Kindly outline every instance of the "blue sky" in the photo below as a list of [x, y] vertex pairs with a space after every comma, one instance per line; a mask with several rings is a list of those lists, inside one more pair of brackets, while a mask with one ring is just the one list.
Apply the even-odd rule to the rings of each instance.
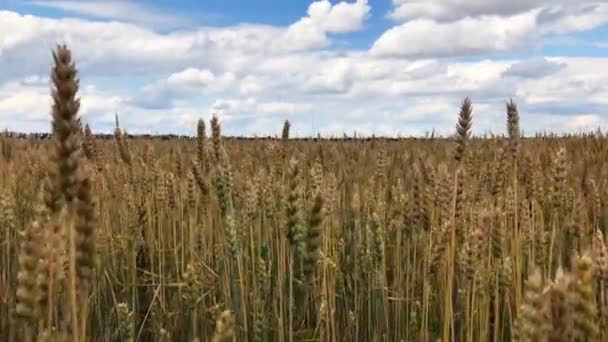
[[519, 104], [524, 132], [545, 131], [566, 132], [608, 129], [608, 5], [607, 1], [551, 0], [423, 0], [274, 1], [200, 0], [174, 1], [0, 0], [0, 127], [21, 131], [48, 131], [50, 51], [56, 43], [69, 43], [80, 71], [82, 104], [81, 115], [97, 131], [111, 131], [115, 112], [120, 114], [122, 126], [131, 132], [193, 134], [196, 120], [218, 115], [227, 134], [248, 135], [279, 134], [282, 120], [290, 119], [295, 135], [351, 133], [385, 135], [421, 135], [432, 130], [447, 134], [453, 132], [458, 107], [464, 96], [471, 96], [474, 106], [474, 133], [504, 133], [505, 100], [512, 98]]

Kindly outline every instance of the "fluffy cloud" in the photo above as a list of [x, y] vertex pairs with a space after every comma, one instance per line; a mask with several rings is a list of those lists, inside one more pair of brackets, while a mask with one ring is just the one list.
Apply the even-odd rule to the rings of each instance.
[[[50, 129], [51, 98], [48, 80], [39, 76], [28, 76], [23, 79], [0, 84], [0, 119], [5, 126], [20, 131], [46, 131]], [[78, 95], [82, 98], [80, 113], [84, 121], [91, 121], [103, 125], [113, 123], [114, 113], [123, 108], [124, 102], [120, 95], [105, 91], [101, 91], [90, 85], [83, 85]]]
[[167, 82], [169, 86], [183, 87], [194, 87], [198, 86], [204, 88], [209, 88], [224, 89], [234, 83], [235, 79], [235, 75], [229, 72], [219, 76], [214, 75], [211, 71], [204, 69], [189, 68], [180, 72], [174, 73], [168, 77]]
[[[528, 102], [533, 103], [562, 103], [569, 100], [582, 101], [589, 103], [608, 103], [608, 82], [605, 81], [608, 76], [608, 72], [604, 66], [608, 60], [605, 58], [585, 58], [581, 57], [577, 58], [569, 57], [571, 58], [554, 58], [555, 63], [565, 63], [567, 67], [552, 75], [541, 79], [533, 79], [519, 83], [518, 90], [521, 95], [526, 97]], [[553, 110], [559, 110], [559, 105]]]
[[[529, 132], [550, 128], [555, 130], [578, 129], [605, 122], [603, 114], [608, 108], [608, 72], [601, 68], [607, 59], [569, 58], [554, 58], [546, 62], [568, 66], [541, 77], [518, 77], [506, 76], [509, 70], [518, 70], [523, 65], [536, 63], [536, 60], [448, 62], [435, 60], [406, 61], [376, 59], [369, 55], [355, 53], [344, 56], [318, 55], [308, 57], [310, 68], [278, 82], [284, 93], [274, 91], [275, 82], [284, 72], [283, 68], [255, 70], [245, 78], [236, 78], [224, 89], [209, 89], [210, 80], [227, 77], [200, 69], [178, 71], [157, 82], [144, 86], [132, 96], [110, 88], [101, 89], [83, 84], [82, 99], [82, 114], [95, 130], [111, 131], [115, 112], [121, 115], [121, 125], [135, 133], [166, 132], [193, 133], [197, 118], [218, 115], [224, 123], [228, 134], [244, 134], [273, 135], [280, 131], [281, 120], [290, 119], [301, 135], [321, 133], [339, 135], [356, 130], [360, 134], [422, 134], [434, 130], [442, 134], [452, 133], [459, 104], [465, 96], [472, 96], [474, 104], [474, 120], [473, 131], [477, 134], [489, 131], [504, 132], [504, 101], [512, 96], [520, 106], [523, 127]], [[0, 114], [4, 124], [47, 129], [50, 100], [48, 85], [42, 77], [29, 76], [0, 86]], [[146, 90], [163, 83], [165, 92], [160, 98], [168, 102], [161, 105], [146, 104], [133, 100], [154, 98]], [[255, 77], [259, 88], [254, 97], [238, 92], [250, 77]], [[305, 86], [320, 80], [329, 80], [316, 86], [334, 85], [332, 91], [313, 91]], [[584, 126], [576, 117], [600, 117]], [[348, 83], [343, 83], [342, 75], [350, 75]], [[201, 98], [210, 102], [200, 102]]]
[[390, 29], [377, 39], [370, 51], [379, 56], [397, 56], [416, 57], [473, 55], [497, 51], [508, 51], [521, 46], [533, 37], [535, 33], [535, 16], [533, 12], [504, 18], [496, 16], [470, 17], [454, 22], [438, 22], [427, 19], [419, 19], [410, 21]]
[[145, 108], [156, 109], [170, 108], [174, 104], [175, 100], [185, 99], [193, 97], [220, 93], [228, 89], [236, 83], [236, 79], [234, 74], [230, 72], [217, 75], [206, 69], [188, 68], [184, 70], [170, 74], [166, 79], [144, 86], [137, 95], [128, 102]]
[[[111, 132], [115, 113], [119, 113], [122, 126], [134, 133], [194, 133], [197, 119], [219, 115], [227, 134], [272, 135], [279, 133], [283, 119], [292, 121], [294, 135], [332, 134], [340, 136], [344, 133], [403, 135], [420, 135], [434, 130], [442, 134], [452, 134], [460, 102], [466, 96], [471, 96], [474, 104], [474, 133], [504, 132], [505, 101], [512, 96], [520, 106], [522, 127], [529, 133], [547, 128], [559, 131], [607, 125], [608, 59], [563, 57], [495, 58], [484, 53], [512, 52], [521, 47], [544, 40], [544, 34], [562, 37], [560, 32], [584, 29], [601, 22], [603, 6], [593, 6], [571, 12], [548, 9], [535, 3], [518, 8], [486, 10], [485, 3], [479, 2], [480, 9], [462, 17], [448, 18], [440, 13], [454, 1], [423, 2], [427, 9], [433, 7], [437, 14], [417, 14], [380, 35], [371, 47], [346, 50], [331, 43], [335, 36], [364, 30], [370, 11], [368, 1], [345, 2], [318, 1], [311, 3], [305, 15], [286, 26], [248, 24], [220, 27], [201, 27], [162, 33], [138, 24], [119, 22], [100, 22], [82, 19], [53, 19], [0, 11], [0, 69], [0, 122], [3, 127], [20, 130], [49, 130], [49, 88], [50, 52], [56, 43], [65, 41], [72, 47], [81, 78], [82, 114], [96, 131]], [[593, 18], [583, 27], [571, 18]], [[473, 1], [461, 4], [471, 10]], [[561, 0], [561, 6], [576, 6]], [[462, 56], [467, 59], [445, 57]]]
[[453, 20], [461, 18], [487, 15], [510, 16], [529, 11], [536, 8], [544, 7], [548, 5], [555, 6], [568, 7], [580, 4], [580, 0], [556, 0], [550, 2], [546, 0], [513, 0], [509, 1], [497, 0], [436, 0], [432, 1], [418, 0], [393, 0], [393, 8], [388, 15], [391, 19], [402, 21], [419, 18], [423, 18], [439, 20]]
[[243, 100], [235, 99], [217, 99], [210, 107], [213, 112], [224, 117], [236, 117], [246, 115], [252, 115], [288, 117], [299, 111], [304, 111], [310, 109], [311, 105], [285, 102], [259, 102], [254, 96]]
[[608, 23], [608, 3], [603, 2], [567, 0], [559, 0], [551, 2], [544, 0], [526, 0], [504, 1], [497, 0], [479, 1], [451, 0], [425, 1], [409, 0], [393, 0], [394, 8], [388, 15], [392, 19], [403, 22], [386, 31], [374, 44], [372, 50], [379, 55], [415, 57], [422, 56], [457, 56], [510, 51], [526, 46], [526, 43], [540, 43], [543, 35], [579, 32], [596, 28]]
[[129, 22], [151, 27], [163, 27], [167, 28], [183, 26], [187, 20], [176, 16], [170, 15], [159, 10], [155, 10], [132, 1], [116, 0], [95, 1], [85, 0], [72, 0], [64, 1], [46, 0], [44, 1], [28, 1], [27, 4], [37, 6], [63, 10], [70, 13], [81, 14], [103, 19], [108, 19]]
[[343, 1], [333, 5], [327, 0], [322, 0], [311, 3], [308, 8], [307, 15], [289, 27], [285, 35], [285, 41], [293, 42], [297, 42], [295, 46], [304, 49], [310, 47], [325, 47], [328, 43], [327, 33], [346, 33], [360, 30], [371, 9], [366, 0], [358, 0], [353, 3], [348, 3]]
[[608, 3], [594, 3], [588, 2], [569, 7], [559, 6], [545, 7], [539, 12], [538, 19], [539, 30], [543, 33], [559, 33], [578, 32], [596, 28], [608, 23]]
[[[243, 24], [225, 27], [202, 27], [166, 33], [160, 33], [144, 27], [119, 21], [101, 22], [70, 18], [56, 19], [24, 15], [8, 11], [0, 11], [0, 32], [4, 38], [0, 42], [0, 68], [7, 71], [0, 78], [20, 77], [24, 74], [40, 74], [48, 71], [50, 52], [58, 42], [65, 42], [73, 47], [74, 53], [78, 58], [80, 68], [89, 75], [118, 75], [131, 74], [148, 75], [152, 72], [162, 74], [190, 68], [209, 69], [214, 73], [223, 71], [238, 72], [247, 66], [259, 63], [268, 55], [277, 55], [327, 46], [331, 41], [326, 34], [337, 34], [355, 31], [361, 28], [370, 10], [366, 0], [358, 0], [352, 3], [341, 2], [332, 6], [327, 0], [312, 3], [306, 16], [287, 27], [253, 24]], [[55, 5], [63, 3], [51, 2]]]
[[538, 78], [550, 75], [557, 72], [567, 66], [563, 63], [559, 63], [550, 61], [543, 57], [534, 58], [513, 64], [509, 69], [502, 74], [506, 76], [511, 76], [525, 78]]
[[361, 29], [365, 20], [368, 16], [371, 8], [368, 4], [367, 0], [358, 0], [354, 3], [350, 3], [342, 1], [332, 6], [330, 2], [326, 0], [314, 2], [309, 6], [308, 13], [308, 18], [319, 26], [323, 31], [331, 33], [347, 33]]

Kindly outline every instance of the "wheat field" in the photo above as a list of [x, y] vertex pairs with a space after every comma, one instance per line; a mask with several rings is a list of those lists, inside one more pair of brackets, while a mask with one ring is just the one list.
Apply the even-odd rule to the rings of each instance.
[[288, 120], [277, 139], [237, 139], [223, 136], [221, 119], [199, 120], [194, 139], [131, 138], [118, 123], [112, 139], [104, 139], [79, 120], [78, 72], [68, 48], [60, 45], [53, 53], [50, 135], [47, 139], [2, 134], [0, 143], [0, 341], [438, 341], [608, 341], [608, 210], [607, 173], [608, 142], [602, 133], [521, 137], [517, 104], [509, 100], [505, 105], [506, 136], [474, 137], [470, 131], [475, 124], [474, 103], [467, 97], [454, 112], [454, 136], [399, 139], [378, 138], [290, 139]]

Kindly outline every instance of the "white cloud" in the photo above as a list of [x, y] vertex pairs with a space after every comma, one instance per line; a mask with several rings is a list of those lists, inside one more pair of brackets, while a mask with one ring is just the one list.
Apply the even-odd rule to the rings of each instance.
[[[114, 112], [121, 114], [121, 125], [133, 132], [167, 132], [192, 133], [198, 116], [207, 118], [213, 113], [218, 114], [226, 123], [231, 134], [274, 134], [280, 130], [280, 122], [286, 118], [290, 119], [300, 134], [313, 134], [318, 130], [325, 134], [357, 131], [380, 134], [423, 134], [434, 129], [443, 134], [452, 133], [459, 104], [464, 96], [472, 96], [474, 104], [474, 132], [481, 133], [488, 130], [501, 133], [504, 128], [504, 101], [513, 96], [520, 105], [522, 116], [522, 126], [528, 132], [545, 128], [538, 118], [554, 118], [561, 123], [550, 126], [556, 129], [583, 127], [572, 118], [582, 116], [598, 116], [603, 124], [602, 114], [608, 107], [608, 74], [600, 67], [606, 63], [606, 59], [552, 58], [547, 62], [568, 65], [542, 78], [527, 77], [513, 82], [503, 78], [504, 73], [515, 65], [524, 64], [526, 60], [465, 62], [445, 62], [434, 60], [407, 61], [394, 59], [377, 59], [370, 55], [355, 53], [341, 56], [323, 55], [318, 54], [307, 57], [308, 68], [299, 70], [292, 78], [278, 81], [284, 93], [274, 91], [276, 79], [285, 73], [282, 64], [276, 69], [271, 69], [272, 57], [259, 70], [251, 69], [251, 74], [244, 78], [236, 78], [226, 90], [219, 89], [210, 96], [200, 95], [212, 79], [223, 77], [204, 69], [185, 69], [165, 77], [163, 83], [173, 82], [163, 97], [169, 102], [164, 106], [145, 106], [128, 100], [129, 95], [110, 88], [100, 89], [83, 84], [83, 113], [94, 129], [111, 131]], [[18, 127], [37, 127], [39, 121], [48, 123], [40, 127], [48, 128], [49, 89], [42, 78], [29, 76], [24, 79], [10, 82], [0, 88], [0, 117], [4, 123]], [[349, 75], [349, 86], [344, 88], [337, 86], [331, 91], [310, 91], [304, 87], [306, 80], [330, 80], [327, 84], [342, 85], [343, 75]], [[255, 97], [226, 93], [232, 89], [238, 89], [247, 82], [257, 83], [258, 87]], [[23, 120], [15, 126], [15, 119], [26, 115], [34, 122], [27, 123]], [[210, 104], [201, 106], [196, 100], [202, 97], [211, 100]], [[150, 93], [133, 97], [150, 97]]]
[[28, 1], [27, 4], [42, 7], [57, 9], [76, 14], [81, 14], [103, 19], [108, 19], [132, 23], [152, 27], [178, 27], [190, 22], [184, 18], [170, 15], [159, 10], [153, 9], [148, 6], [143, 6], [137, 2], [126, 0], [106, 0], [102, 1], [76, 0], [62, 1], [46, 0], [44, 1]]
[[597, 115], [579, 115], [574, 118], [574, 121], [573, 126], [578, 130], [583, 130], [588, 131], [597, 128], [601, 121], [601, 118]]
[[579, 0], [556, 0], [552, 1], [544, 0], [513, 0], [509, 1], [497, 0], [436, 0], [432, 1], [418, 0], [393, 0], [393, 8], [388, 15], [391, 19], [401, 21], [423, 18], [439, 20], [454, 20], [463, 18], [487, 15], [510, 16], [526, 12], [538, 8], [548, 6], [567, 6], [578, 5], [582, 2]]
[[[350, 3], [342, 1], [333, 6], [327, 0], [323, 0], [310, 5], [308, 13], [310, 18], [315, 22], [318, 22], [326, 32], [335, 33], [346, 33], [360, 30], [368, 16], [371, 8], [368, 4], [367, 0], [358, 0], [354, 3]], [[316, 4], [318, 11], [314, 10]]]
[[383, 33], [374, 43], [371, 49], [372, 53], [378, 56], [427, 57], [472, 55], [498, 51], [508, 51], [520, 47], [527, 42], [537, 38], [535, 34], [535, 15], [532, 11], [524, 14], [504, 18], [497, 16], [468, 17], [454, 22], [438, 22], [426, 19], [419, 19], [410, 21], [392, 28]]
[[78, 59], [80, 68], [89, 75], [97, 74], [119, 74], [148, 73], [156, 68], [162, 71], [164, 64], [171, 60], [173, 64], [186, 63], [196, 56], [196, 34], [187, 35], [179, 33], [161, 35], [135, 25], [112, 22], [108, 23], [86, 21], [81, 19], [58, 19], [42, 18], [5, 11], [0, 11], [0, 48], [3, 52], [3, 57], [0, 61], [0, 67], [7, 71], [0, 77], [16, 77], [26, 74], [40, 74], [49, 71], [51, 51], [58, 43], [67, 43], [74, 49], [74, 57]]
[[[10, 128], [26, 131], [34, 129], [47, 132], [50, 128], [52, 98], [48, 81], [39, 76], [28, 76], [21, 80], [12, 81], [0, 85], [0, 129], [5, 128], [3, 124], [8, 124]], [[86, 121], [96, 121], [105, 115], [113, 118], [114, 113], [123, 108], [124, 101], [119, 95], [97, 90], [95, 87], [84, 85], [79, 93], [81, 100], [80, 115]]]
[[292, 46], [297, 50], [302, 50], [310, 48], [321, 48], [327, 46], [329, 42], [325, 32], [311, 18], [307, 17], [302, 19], [290, 26], [285, 34], [285, 41], [291, 42]]
[[0, 55], [0, 69], [7, 70], [0, 76], [0, 80], [30, 74], [40, 74], [48, 70], [50, 53], [57, 43], [67, 43], [72, 47], [79, 62], [80, 69], [88, 75], [122, 75], [126, 74], [148, 76], [152, 73], [161, 75], [189, 68], [208, 69], [214, 73], [229, 71], [235, 74], [251, 65], [260, 64], [268, 55], [279, 55], [327, 46], [331, 41], [327, 34], [338, 34], [360, 29], [369, 7], [366, 1], [360, 0], [352, 3], [339, 3], [330, 7], [327, 13], [318, 14], [314, 11], [292, 25], [284, 27], [256, 24], [244, 24], [222, 27], [203, 27], [166, 33], [159, 33], [141, 26], [120, 22], [103, 22], [72, 18], [44, 18], [7, 11], [0, 11]]
[[[560, 69], [560, 71], [542, 79], [532, 79], [520, 83], [518, 87], [521, 95], [526, 97], [528, 102], [533, 103], [563, 103], [567, 101], [584, 101], [601, 104], [608, 104], [608, 70], [604, 67], [608, 61], [606, 58], [586, 58], [580, 57], [576, 58], [570, 57], [568, 58], [554, 58], [553, 62], [566, 64], [567, 68]], [[561, 106], [556, 106], [555, 111], [559, 110]]]
[[245, 99], [217, 99], [210, 107], [211, 112], [220, 116], [231, 118], [242, 116], [248, 117], [271, 116], [276, 116], [284, 118], [288, 117], [299, 111], [307, 110], [311, 108], [311, 105], [296, 103], [274, 101], [266, 102], [261, 102], [253, 96]]
[[217, 94], [228, 89], [236, 83], [236, 79], [235, 74], [228, 72], [218, 75], [206, 69], [188, 68], [184, 70], [170, 74], [167, 78], [150, 84], [143, 87], [140, 92], [129, 101], [132, 104], [154, 109], [169, 108], [174, 105], [175, 101], [194, 97], [212, 94]]
[[[569, 33], [585, 31], [597, 28], [608, 23], [608, 3], [604, 0], [598, 1], [558, 0], [554, 1], [542, 0], [516, 0], [512, 1], [492, 0], [475, 1], [463, 0], [444, 0], [430, 1], [408, 0], [393, 0], [394, 9], [388, 14], [391, 19], [404, 22], [386, 31], [374, 44], [373, 50], [382, 55], [403, 56], [450, 56], [473, 55], [483, 53], [512, 51], [520, 48], [530, 42], [541, 43], [543, 35], [554, 34], [563, 35]], [[562, 35], [551, 39], [564, 39]]]
[[[605, 125], [608, 106], [608, 72], [600, 67], [608, 61], [603, 58], [550, 58], [548, 62], [569, 65], [541, 78], [529, 77], [510, 81], [502, 75], [522, 60], [500, 61], [460, 62], [384, 60], [363, 54], [351, 54], [342, 57], [317, 55], [309, 58], [310, 68], [300, 70], [297, 78], [314, 80], [332, 76], [332, 70], [341, 65], [352, 77], [351, 86], [343, 90], [311, 92], [301, 87], [305, 83], [282, 81], [281, 85], [286, 95], [274, 91], [272, 80], [284, 73], [283, 69], [261, 71], [253, 69], [250, 77], [258, 77], [259, 89], [254, 97], [230, 93], [229, 89], [238, 89], [247, 78], [237, 78], [227, 91], [221, 90], [207, 97], [197, 92], [177, 94], [167, 93], [168, 106], [148, 107], [128, 100], [129, 94], [110, 88], [90, 87], [88, 83], [83, 83], [82, 100], [82, 113], [96, 131], [111, 131], [114, 113], [119, 112], [122, 126], [135, 133], [166, 132], [193, 134], [197, 117], [207, 118], [216, 113], [225, 123], [228, 134], [246, 134], [273, 135], [280, 131], [280, 122], [288, 117], [299, 135], [321, 133], [339, 135], [357, 130], [361, 134], [422, 134], [436, 129], [438, 133], [449, 134], [453, 131], [459, 104], [465, 96], [472, 96], [474, 107], [474, 121], [473, 130], [476, 134], [489, 131], [504, 132], [504, 101], [513, 96], [520, 106], [523, 127], [528, 133], [546, 128], [555, 130], [580, 129], [590, 126]], [[50, 99], [48, 85], [38, 82], [28, 83], [23, 79], [6, 83], [0, 87], [0, 119], [11, 128], [38, 127], [48, 129]], [[199, 80], [205, 80], [202, 84], [215, 77], [201, 69], [190, 71], [186, 69], [163, 78], [166, 83], [169, 79], [180, 80], [172, 90], [179, 89], [177, 85], [202, 90]], [[210, 103], [201, 105], [199, 98], [208, 99]], [[384, 72], [367, 72], [384, 68]], [[37, 77], [27, 76], [30, 81]], [[444, 70], [437, 73], [432, 70]]]
[[552, 2], [545, 0], [533, 0], [501, 1], [497, 0], [479, 1], [450, 0], [424, 1], [394, 0], [394, 9], [389, 15], [394, 19], [406, 21], [391, 28], [378, 38], [372, 47], [372, 51], [379, 55], [412, 57], [425, 56], [452, 56], [473, 55], [486, 53], [514, 51], [523, 47], [532, 47], [527, 43], [541, 43], [543, 35], [552, 34], [563, 34], [593, 29], [608, 23], [608, 3], [602, 2], [563, 0]]
[[[248, 24], [220, 27], [201, 27], [164, 34], [139, 25], [115, 22], [99, 22], [82, 19], [52, 19], [0, 11], [0, 124], [19, 130], [48, 129], [50, 101], [48, 78], [51, 63], [50, 52], [57, 42], [67, 41], [72, 49], [81, 79], [82, 113], [96, 131], [112, 131], [115, 112], [119, 113], [122, 126], [135, 133], [152, 132], [194, 133], [197, 118], [219, 114], [227, 134], [278, 134], [283, 119], [290, 118], [294, 134], [313, 135], [318, 131], [338, 135], [355, 131], [366, 134], [423, 134], [434, 129], [443, 134], [453, 133], [459, 105], [465, 96], [471, 96], [474, 104], [473, 132], [504, 131], [504, 101], [513, 96], [521, 108], [522, 126], [526, 132], [542, 129], [554, 118], [554, 129], [581, 129], [595, 125], [606, 125], [608, 108], [608, 58], [541, 57], [521, 58], [451, 59], [446, 57], [517, 51], [528, 43], [543, 40], [540, 34], [578, 29], [565, 14], [541, 9], [505, 10], [448, 20], [440, 15], [412, 18], [380, 35], [371, 49], [346, 50], [331, 43], [336, 35], [363, 30], [370, 11], [367, 1], [336, 2], [318, 1], [311, 4], [302, 18], [287, 26]], [[599, 6], [571, 13], [575, 17], [597, 15]], [[424, 2], [440, 8], [449, 2]]]
[[167, 80], [167, 85], [171, 87], [185, 87], [207, 89], [223, 90], [231, 86], [235, 81], [235, 76], [232, 72], [227, 72], [221, 75], [216, 75], [212, 72], [206, 69], [189, 68], [182, 71], [171, 74]]
[[3, 117], [16, 119], [17, 118], [28, 120], [44, 119], [45, 117], [42, 110], [49, 111], [51, 101], [48, 95], [46, 96], [38, 92], [16, 92], [4, 96], [0, 101], [0, 115]]
[[544, 57], [538, 57], [516, 63], [510, 66], [509, 69], [504, 72], [502, 75], [526, 78], [538, 78], [550, 75], [557, 72], [567, 66], [563, 63], [560, 63], [548, 60]]
[[556, 6], [545, 8], [539, 13], [538, 20], [539, 26], [542, 33], [556, 33], [560, 34], [572, 32], [579, 32], [596, 28], [608, 23], [608, 3], [584, 3], [577, 6]]
[[535, 114], [528, 118], [522, 118], [520, 125], [530, 136], [534, 132], [549, 132], [561, 134], [565, 133], [586, 132], [594, 131], [600, 126], [604, 131], [607, 127], [608, 121], [597, 115], [557, 115], [550, 113], [543, 113], [539, 114]]
[[334, 5], [327, 0], [322, 0], [311, 3], [308, 8], [307, 15], [296, 22], [289, 27], [285, 35], [285, 41], [292, 42], [296, 48], [325, 47], [328, 43], [327, 33], [346, 33], [360, 30], [368, 16], [371, 8], [368, 4], [367, 0], [358, 0], [352, 3], [342, 1]]
[[307, 91], [314, 92], [335, 92], [342, 93], [347, 91], [352, 85], [355, 80], [356, 72], [353, 67], [352, 62], [347, 59], [336, 59], [323, 64], [317, 71], [313, 71], [311, 76], [303, 83], [302, 88]]
[[211, 85], [216, 79], [215, 75], [210, 71], [206, 69], [202, 70], [194, 68], [189, 68], [183, 71], [171, 74], [168, 79], [168, 83], [171, 85], [178, 85], [182, 84], [191, 85], [200, 85], [204, 87]]

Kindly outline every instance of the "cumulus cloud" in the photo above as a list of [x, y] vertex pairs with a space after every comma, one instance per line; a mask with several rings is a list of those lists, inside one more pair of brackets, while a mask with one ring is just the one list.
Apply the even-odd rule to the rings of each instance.
[[537, 8], [549, 6], [565, 6], [567, 7], [580, 4], [580, 0], [556, 0], [552, 1], [542, 0], [513, 0], [509, 1], [495, 0], [436, 0], [432, 1], [418, 0], [393, 0], [393, 9], [388, 13], [389, 18], [399, 21], [405, 21], [417, 18], [424, 18], [442, 21], [449, 20], [454, 20], [466, 17], [482, 16], [486, 15], [509, 16], [526, 12]]
[[173, 105], [175, 100], [199, 96], [219, 93], [226, 90], [235, 84], [236, 78], [234, 74], [230, 72], [217, 75], [206, 69], [188, 68], [184, 70], [170, 74], [166, 79], [144, 86], [136, 96], [129, 101], [132, 103], [147, 108], [153, 108], [157, 109], [168, 108]]
[[366, 0], [358, 0], [354, 2], [342, 2], [332, 5], [327, 0], [311, 3], [308, 15], [289, 26], [284, 27], [258, 24], [244, 24], [222, 27], [201, 27], [163, 33], [135, 24], [118, 21], [104, 22], [73, 18], [44, 18], [7, 11], [0, 11], [0, 32], [3, 38], [0, 42], [0, 68], [7, 71], [0, 78], [20, 77], [24, 74], [40, 74], [48, 71], [50, 52], [57, 43], [65, 42], [73, 47], [74, 55], [78, 57], [80, 68], [89, 75], [119, 75], [130, 74], [149, 75], [151, 71], [160, 75], [189, 67], [208, 69], [215, 73], [225, 71], [237, 72], [247, 67], [262, 62], [267, 55], [278, 55], [327, 46], [331, 41], [327, 34], [340, 34], [360, 30], [370, 10]]
[[512, 51], [532, 42], [539, 43], [543, 35], [552, 34], [564, 35], [568, 33], [585, 31], [599, 27], [608, 23], [608, 3], [592, 1], [562, 0], [553, 1], [541, 0], [522, 0], [508, 1], [492, 0], [482, 1], [448, 0], [429, 1], [407, 0], [393, 0], [393, 10], [389, 13], [389, 17], [401, 23], [386, 31], [374, 44], [372, 50], [380, 55], [403, 56], [423, 56], [427, 55], [452, 56], [473, 55], [483, 53]]
[[371, 8], [368, 4], [367, 0], [357, 0], [353, 3], [342, 1], [332, 6], [330, 2], [326, 0], [314, 2], [309, 6], [308, 12], [308, 16], [312, 21], [316, 23], [325, 31], [331, 33], [347, 33], [361, 29], [365, 20], [368, 16]]
[[64, 1], [46, 0], [44, 1], [27, 1], [26, 4], [42, 7], [57, 9], [76, 14], [82, 14], [96, 18], [114, 20], [133, 23], [151, 27], [158, 27], [171, 28], [183, 26], [185, 24], [191, 24], [191, 22], [185, 18], [167, 14], [159, 10], [144, 6], [133, 1], [117, 0], [94, 1], [86, 0], [70, 0]]
[[[608, 94], [608, 59], [563, 57], [495, 58], [484, 53], [511, 52], [544, 39], [544, 33], [563, 38], [560, 32], [583, 29], [601, 22], [601, 6], [594, 6], [571, 12], [546, 9], [537, 2], [518, 8], [486, 10], [485, 3], [479, 2], [480, 9], [461, 17], [448, 18], [440, 12], [455, 1], [424, 2], [428, 14], [419, 13], [381, 34], [369, 49], [364, 47], [347, 50], [331, 43], [335, 36], [363, 31], [371, 12], [368, 1], [344, 2], [317, 1], [310, 4], [306, 13], [290, 25], [241, 24], [221, 27], [198, 27], [180, 31], [160, 32], [140, 24], [73, 19], [44, 18], [0, 10], [0, 70], [0, 127], [22, 130], [48, 130], [50, 100], [48, 75], [51, 62], [51, 49], [59, 42], [67, 42], [73, 50], [81, 78], [82, 114], [96, 131], [112, 132], [115, 112], [119, 113], [122, 126], [134, 133], [194, 133], [197, 119], [218, 115], [223, 122], [226, 134], [277, 135], [284, 119], [289, 118], [296, 135], [358, 133], [362, 134], [419, 135], [435, 130], [442, 134], [452, 134], [460, 103], [465, 96], [471, 96], [474, 104], [473, 133], [504, 132], [504, 100], [513, 97], [521, 107], [522, 126], [527, 133], [549, 127], [556, 129], [580, 129], [595, 125], [605, 125]], [[571, 18], [598, 18], [582, 27]], [[461, 6], [471, 9], [474, 2], [466, 1]], [[562, 7], [575, 5], [559, 0]]]
[[533, 12], [504, 18], [496, 16], [470, 17], [454, 22], [438, 22], [427, 19], [419, 19], [410, 21], [392, 28], [383, 33], [374, 43], [371, 49], [372, 53], [378, 56], [400, 56], [411, 57], [452, 56], [472, 55], [498, 51], [508, 51], [521, 46], [535, 36], [535, 16]]
[[519, 93], [526, 98], [529, 103], [556, 103], [563, 102], [574, 99], [579, 102], [594, 103], [608, 103], [608, 86], [606, 79], [608, 72], [604, 66], [607, 61], [605, 58], [600, 58], [570, 57], [568, 58], [554, 58], [554, 62], [559, 63], [563, 63], [568, 66], [562, 69], [557, 73], [541, 79], [531, 79], [524, 82], [520, 82], [518, 88]]
[[599, 115], [593, 114], [588, 114], [569, 116], [571, 115], [555, 115], [554, 113], [547, 112], [539, 114], [533, 114], [526, 118], [521, 120], [520, 124], [524, 130], [531, 134], [534, 132], [539, 132], [563, 134], [567, 133], [595, 131], [599, 128], [605, 129], [608, 122], [605, 118], [603, 120]]
[[509, 76], [525, 78], [539, 78], [553, 74], [566, 67], [566, 64], [551, 61], [544, 57], [538, 57], [515, 63], [509, 67], [510, 68], [503, 73], [504, 76]]
[[277, 101], [261, 102], [254, 97], [251, 97], [246, 99], [219, 99], [213, 102], [210, 108], [215, 114], [222, 115], [226, 117], [251, 116], [271, 116], [288, 117], [292, 115], [297, 111], [308, 110], [311, 105]]
[[368, 4], [367, 0], [358, 0], [352, 3], [342, 1], [334, 5], [327, 0], [320, 0], [310, 4], [306, 16], [289, 26], [285, 35], [285, 41], [297, 42], [295, 46], [303, 49], [311, 47], [325, 47], [328, 43], [327, 33], [346, 33], [360, 30], [368, 16], [371, 8]]
[[331, 60], [324, 64], [305, 81], [302, 85], [302, 87], [305, 91], [322, 93], [327, 92], [333, 92], [342, 93], [347, 91], [351, 87], [355, 80], [356, 72], [351, 61], [347, 59], [334, 59], [336, 60]]
[[[317, 56], [308, 60], [312, 63], [309, 71], [301, 70], [298, 78], [316, 80], [331, 76], [332, 65], [344, 65], [344, 70], [351, 70], [350, 86], [342, 91], [312, 92], [302, 88], [305, 83], [283, 81], [282, 86], [287, 96], [277, 95], [271, 86], [273, 78], [282, 74], [283, 70], [255, 72], [260, 89], [254, 96], [232, 93], [230, 89], [238, 89], [247, 78], [238, 78], [225, 90], [218, 90], [210, 96], [201, 95], [210, 79], [220, 77], [224, 74], [209, 74], [202, 69], [178, 71], [165, 77], [162, 82], [178, 82], [167, 90], [193, 87], [193, 93], [164, 94], [168, 104], [161, 106], [147, 106], [130, 100], [145, 95], [124, 93], [110, 88], [89, 87], [85, 82], [82, 93], [83, 115], [95, 130], [111, 132], [114, 114], [118, 112], [121, 118], [121, 125], [135, 133], [167, 133], [193, 134], [197, 117], [207, 118], [216, 113], [225, 124], [227, 134], [244, 134], [273, 135], [280, 131], [280, 122], [288, 117], [300, 135], [351, 133], [355, 130], [361, 134], [420, 135], [435, 129], [439, 134], [450, 134], [453, 130], [459, 104], [465, 96], [472, 96], [474, 104], [474, 133], [479, 134], [487, 131], [502, 132], [504, 128], [504, 101], [513, 96], [521, 108], [522, 124], [527, 133], [545, 128], [539, 118], [559, 120], [560, 124], [550, 126], [556, 129], [580, 129], [573, 118], [581, 116], [600, 116], [599, 125], [603, 124], [608, 100], [608, 72], [599, 66], [606, 64], [606, 59], [561, 58], [550, 61], [569, 66], [542, 78], [527, 77], [511, 81], [503, 79], [505, 72], [522, 61], [494, 61], [444, 62], [433, 60], [409, 62], [401, 60], [379, 60], [367, 55], [353, 54], [343, 57]], [[47, 131], [50, 100], [48, 85], [35, 80], [35, 76], [6, 83], [0, 87], [0, 116], [3, 124], [13, 128], [40, 127]], [[383, 69], [384, 73], [367, 72]], [[207, 99], [208, 103], [201, 103], [198, 99]], [[142, 87], [142, 91], [157, 83]]]
[[573, 6], [557, 6], [545, 7], [539, 12], [538, 19], [539, 28], [542, 33], [556, 33], [561, 34], [571, 32], [579, 32], [596, 28], [608, 23], [608, 3], [598, 3], [588, 2]]
[[[9, 128], [21, 131], [48, 131], [50, 127], [50, 112], [52, 102], [48, 80], [39, 76], [28, 76], [22, 79], [14, 80], [0, 85], [0, 129]], [[113, 114], [123, 107], [124, 101], [119, 94], [99, 90], [90, 85], [84, 85], [79, 93], [81, 100], [80, 114], [84, 121], [92, 121], [97, 122], [105, 116], [113, 118]]]

